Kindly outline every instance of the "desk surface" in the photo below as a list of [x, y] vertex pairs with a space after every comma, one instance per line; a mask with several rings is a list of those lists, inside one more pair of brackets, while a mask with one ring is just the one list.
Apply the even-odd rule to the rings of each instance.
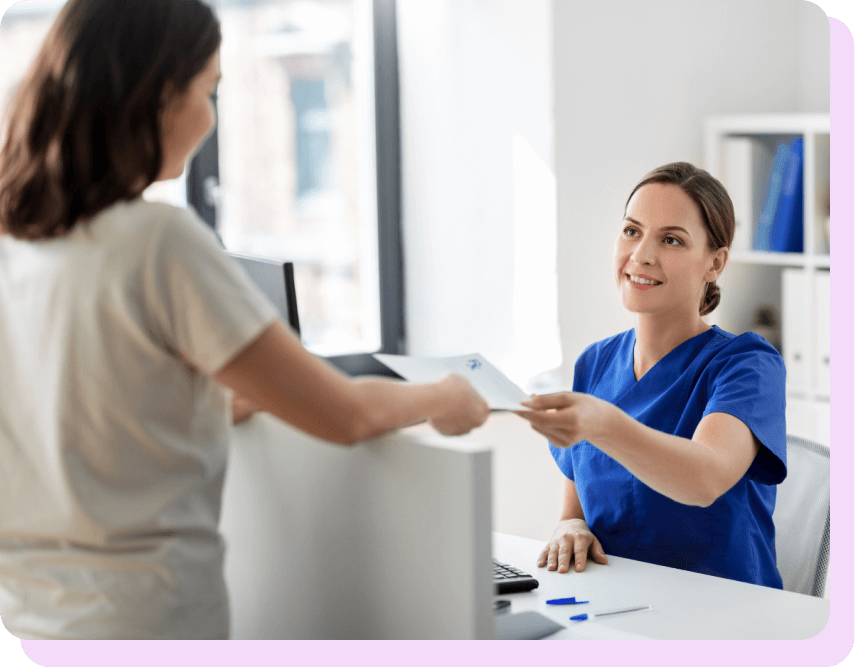
[[[512, 602], [511, 613], [534, 610], [566, 627], [548, 639], [808, 639], [820, 633], [828, 621], [830, 610], [829, 600], [674, 569], [611, 556], [606, 566], [590, 562], [583, 573], [570, 572], [563, 574], [536, 567], [536, 560], [545, 542], [498, 533], [493, 533], [493, 555], [500, 561], [517, 566], [537, 578], [541, 585], [534, 591], [500, 596]], [[653, 610], [591, 620], [579, 623], [568, 620], [572, 615], [605, 611], [637, 604], [653, 604]], [[573, 597], [591, 602], [584, 605], [553, 606], [545, 604], [547, 599]]]

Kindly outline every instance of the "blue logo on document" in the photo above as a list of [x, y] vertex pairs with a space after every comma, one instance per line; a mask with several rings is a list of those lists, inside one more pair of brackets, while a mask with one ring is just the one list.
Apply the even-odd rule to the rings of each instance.
[[480, 361], [476, 359], [472, 359], [467, 362], [469, 369], [473, 371], [481, 367], [482, 365]]

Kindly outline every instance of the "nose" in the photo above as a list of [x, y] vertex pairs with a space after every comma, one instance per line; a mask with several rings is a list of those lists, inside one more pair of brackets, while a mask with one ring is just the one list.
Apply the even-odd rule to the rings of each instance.
[[655, 241], [648, 236], [639, 241], [632, 253], [631, 258], [634, 263], [638, 265], [647, 265], [654, 264], [656, 259], [655, 252], [656, 248]]

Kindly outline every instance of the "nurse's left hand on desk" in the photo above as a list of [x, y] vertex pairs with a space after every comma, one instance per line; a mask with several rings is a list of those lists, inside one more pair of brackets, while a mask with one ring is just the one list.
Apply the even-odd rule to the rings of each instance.
[[569, 447], [583, 440], [595, 441], [600, 434], [607, 431], [611, 419], [619, 409], [607, 402], [587, 394], [571, 392], [562, 392], [553, 394], [534, 396], [528, 401], [522, 402], [524, 406], [531, 408], [531, 412], [517, 412], [517, 414], [530, 422], [534, 430], [548, 438], [553, 445], [559, 447]]

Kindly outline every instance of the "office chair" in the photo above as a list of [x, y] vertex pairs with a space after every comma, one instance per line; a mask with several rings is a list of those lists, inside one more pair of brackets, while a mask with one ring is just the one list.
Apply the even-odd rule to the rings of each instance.
[[778, 486], [776, 506], [773, 516], [776, 533], [776, 547], [778, 567], [782, 577], [784, 590], [816, 596], [823, 597], [828, 569], [830, 542], [830, 470], [829, 447], [797, 436], [787, 435], [787, 459], [788, 475], [784, 482]]

